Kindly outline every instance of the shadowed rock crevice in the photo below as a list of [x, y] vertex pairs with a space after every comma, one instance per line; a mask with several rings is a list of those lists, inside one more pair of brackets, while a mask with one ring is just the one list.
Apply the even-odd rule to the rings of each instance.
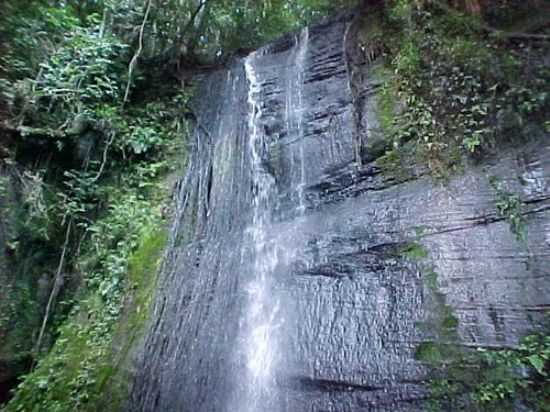
[[355, 383], [307, 377], [295, 377], [294, 379], [290, 378], [288, 383], [291, 388], [300, 388], [304, 391], [319, 392], [343, 392], [366, 391], [374, 391], [382, 389], [381, 387], [366, 385], [355, 384]]

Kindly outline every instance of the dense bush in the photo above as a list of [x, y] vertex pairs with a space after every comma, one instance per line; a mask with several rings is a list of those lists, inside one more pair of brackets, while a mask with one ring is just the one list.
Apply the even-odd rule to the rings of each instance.
[[444, 2], [415, 2], [400, 0], [388, 9], [386, 27], [393, 28], [387, 37], [386, 46], [394, 76], [385, 86], [382, 113], [392, 112], [389, 103], [402, 104], [403, 112], [386, 126], [392, 141], [393, 158], [413, 153], [437, 176], [447, 176], [450, 172], [460, 169], [463, 155], [477, 159], [492, 152], [494, 148], [504, 143], [521, 141], [542, 135], [547, 127], [544, 116], [550, 105], [550, 96], [547, 90], [550, 83], [550, 68], [541, 62], [549, 48], [549, 43], [536, 37], [532, 40], [501, 35], [488, 29], [481, 16], [464, 13], [444, 5]]

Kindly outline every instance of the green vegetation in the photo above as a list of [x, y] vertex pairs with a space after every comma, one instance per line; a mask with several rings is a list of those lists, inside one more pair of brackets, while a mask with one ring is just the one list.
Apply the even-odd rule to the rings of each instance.
[[[377, 116], [378, 115], [383, 133], [387, 136], [391, 136], [395, 133], [394, 126], [394, 118], [396, 115], [396, 109], [397, 97], [392, 93], [394, 92], [387, 81], [382, 87], [379, 95]], [[384, 71], [388, 71], [387, 69]]]
[[[426, 299], [430, 309], [431, 316], [419, 326], [429, 338], [422, 342], [416, 347], [415, 358], [431, 367], [428, 381], [430, 396], [426, 406], [431, 411], [459, 410], [478, 411], [513, 411], [519, 402], [527, 406], [529, 410], [548, 411], [548, 400], [550, 396], [550, 336], [546, 333], [535, 333], [523, 338], [517, 348], [486, 348], [473, 350], [463, 346], [457, 330], [459, 322], [445, 296], [439, 289], [437, 273], [431, 268], [419, 262], [419, 265], [427, 291]], [[427, 257], [426, 251], [415, 243], [407, 250], [414, 250], [413, 256], [423, 258]]]
[[[6, 407], [5, 411], [64, 411], [68, 410], [91, 411], [96, 410], [105, 393], [104, 389], [107, 382], [116, 372], [111, 348], [119, 319], [125, 320], [119, 324], [128, 332], [124, 337], [127, 352], [143, 325], [148, 310], [160, 255], [164, 242], [164, 234], [158, 230], [160, 216], [159, 209], [152, 211], [148, 201], [138, 199], [133, 192], [119, 198], [107, 215], [91, 227], [92, 235], [84, 247], [88, 252], [83, 253], [79, 263], [83, 265], [82, 271], [86, 274], [86, 288], [81, 297], [77, 295], [67, 320], [59, 327], [56, 341], [51, 351], [42, 358], [33, 372], [29, 374], [19, 387], [15, 397]], [[128, 315], [124, 313], [124, 302], [127, 306]], [[116, 394], [122, 398], [125, 392]]]
[[415, 358], [428, 366], [430, 370], [427, 381], [430, 393], [430, 397], [426, 403], [427, 409], [431, 411], [461, 410], [476, 411], [514, 411], [519, 401], [531, 410], [549, 411], [548, 400], [550, 396], [550, 336], [546, 333], [534, 333], [523, 338], [516, 348], [485, 348], [474, 350], [462, 345], [458, 331], [459, 321], [452, 308], [446, 301], [446, 297], [439, 287], [438, 275], [434, 268], [427, 264], [428, 251], [419, 243], [419, 239], [426, 236], [424, 227], [417, 227], [415, 240], [406, 244], [399, 249], [397, 255], [407, 259], [416, 265], [422, 274], [422, 278], [425, 286], [425, 303], [428, 309], [428, 317], [418, 325], [426, 339], [416, 346]]
[[[405, 177], [410, 169], [405, 159], [412, 157], [436, 177], [445, 178], [462, 169], [464, 160], [477, 161], [492, 154], [501, 146], [543, 137], [548, 130], [550, 71], [547, 65], [533, 63], [548, 53], [550, 43], [544, 35], [531, 36], [521, 31], [536, 26], [535, 17], [523, 6], [491, 6], [483, 12], [469, 13], [447, 6], [445, 2], [411, 1], [402, 0], [391, 3], [386, 9], [386, 68], [393, 72], [393, 77], [384, 83], [378, 102], [378, 114], [387, 139], [387, 151], [377, 161], [386, 172]], [[546, 332], [529, 334], [514, 348], [471, 350], [461, 345], [457, 329], [459, 323], [444, 295], [439, 289], [438, 276], [434, 270], [419, 263], [434, 316], [419, 326], [430, 337], [416, 347], [416, 357], [430, 367], [429, 383], [431, 391], [430, 410], [455, 410], [494, 411], [515, 410], [520, 402], [530, 410], [549, 411], [550, 387], [550, 338]], [[525, 241], [525, 220], [522, 200], [494, 178], [489, 181], [497, 195], [497, 216], [506, 220], [519, 241]], [[413, 243], [401, 254], [418, 262], [425, 257], [424, 251]]]
[[[382, 167], [392, 170], [403, 166], [400, 158], [413, 155], [420, 164], [427, 166], [435, 177], [446, 177], [460, 169], [463, 158], [478, 159], [492, 152], [496, 147], [508, 142], [515, 142], [542, 136], [550, 102], [548, 91], [550, 84], [550, 69], [545, 64], [530, 64], [532, 60], [542, 58], [549, 50], [549, 41], [519, 41], [511, 36], [497, 36], [494, 31], [488, 31], [482, 16], [464, 12], [445, 6], [445, 2], [418, 2], [399, 0], [388, 6], [386, 16], [386, 44], [388, 67], [395, 76], [384, 85], [379, 104], [379, 114], [389, 142], [389, 152], [382, 158]], [[400, 106], [399, 116], [392, 116], [392, 109]], [[505, 12], [495, 10], [492, 16]]]
[[430, 382], [432, 398], [429, 402], [429, 409], [435, 411], [448, 410], [495, 411], [513, 411], [520, 401], [531, 410], [548, 411], [548, 399], [550, 395], [550, 380], [547, 375], [550, 368], [550, 337], [545, 334], [533, 334], [524, 338], [516, 349], [480, 349], [476, 351], [460, 348], [451, 344], [446, 345], [430, 342], [422, 343], [417, 350], [417, 357], [434, 368], [434, 376]]
[[504, 189], [503, 183], [493, 177], [489, 177], [490, 184], [497, 194], [497, 200], [495, 205], [497, 209], [498, 216], [504, 219], [509, 223], [511, 232], [515, 235], [518, 241], [523, 242], [526, 240], [526, 226], [525, 217], [523, 214], [523, 204], [519, 196]]
[[427, 250], [420, 244], [416, 242], [412, 242], [405, 245], [399, 251], [399, 255], [407, 258], [414, 261], [422, 260], [428, 256]]
[[424, 341], [417, 346], [415, 355], [418, 360], [429, 366], [431, 370], [428, 382], [430, 390], [430, 398], [426, 404], [429, 411], [455, 410], [488, 411], [513, 411], [518, 401], [537, 411], [547, 411], [550, 392], [550, 380], [547, 375], [550, 368], [550, 337], [543, 333], [528, 335], [515, 349], [484, 349], [472, 350], [461, 345], [457, 331], [458, 321], [451, 308], [445, 301], [445, 296], [438, 290], [437, 273], [429, 268], [423, 268], [426, 287], [433, 305], [433, 318], [420, 325], [433, 339]]

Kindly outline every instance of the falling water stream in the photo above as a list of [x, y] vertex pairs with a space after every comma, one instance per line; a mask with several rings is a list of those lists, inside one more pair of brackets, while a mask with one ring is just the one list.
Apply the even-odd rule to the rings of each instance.
[[[247, 345], [246, 358], [248, 376], [245, 405], [240, 405], [240, 410], [253, 412], [263, 410], [267, 407], [274, 412], [281, 407], [277, 404], [275, 363], [278, 353], [276, 334], [284, 320], [280, 311], [280, 302], [277, 295], [277, 289], [273, 278], [281, 257], [290, 253], [269, 231], [269, 227], [273, 222], [272, 212], [277, 190], [274, 178], [265, 167], [266, 138], [262, 126], [262, 86], [255, 69], [255, 60], [260, 51], [247, 56], [244, 63], [246, 77], [248, 85], [248, 96], [247, 100], [250, 110], [248, 120], [249, 146], [251, 161], [253, 193], [252, 220], [247, 232], [254, 249], [253, 273], [250, 282], [245, 286], [248, 297], [248, 306], [245, 312], [243, 342]], [[300, 181], [294, 184], [297, 193], [299, 214], [305, 211], [304, 197], [305, 175], [303, 136], [303, 108], [302, 93], [304, 77], [304, 64], [307, 50], [308, 32], [307, 27], [295, 37], [295, 52], [289, 56], [287, 95], [285, 112], [286, 128], [295, 129], [301, 145], [297, 161]]]
[[305, 210], [306, 163], [304, 156], [305, 151], [304, 146], [306, 143], [304, 137], [304, 115], [305, 107], [303, 103], [303, 99], [305, 75], [305, 66], [308, 48], [309, 30], [307, 27], [300, 31], [299, 35], [295, 36], [296, 46], [293, 53], [289, 54], [289, 60], [287, 64], [288, 75], [287, 76], [287, 95], [285, 111], [285, 117], [288, 134], [294, 134], [299, 141], [298, 159], [293, 160], [293, 165], [298, 162], [299, 171], [298, 175], [300, 179], [295, 185], [298, 199], [298, 213], [303, 214]]
[[258, 410], [269, 401], [273, 386], [272, 369], [276, 351], [272, 336], [277, 326], [278, 302], [272, 291], [271, 276], [277, 265], [277, 246], [270, 241], [267, 226], [271, 220], [271, 201], [275, 188], [274, 179], [264, 168], [262, 162], [262, 154], [265, 144], [260, 122], [262, 114], [261, 87], [254, 68], [255, 52], [245, 59], [245, 72], [249, 87], [248, 94], [248, 103], [250, 108], [248, 125], [249, 145], [251, 160], [253, 193], [252, 220], [247, 232], [254, 249], [251, 281], [245, 286], [248, 297], [248, 307], [245, 312], [244, 329], [246, 346], [247, 386], [245, 404], [239, 407], [251, 412]]

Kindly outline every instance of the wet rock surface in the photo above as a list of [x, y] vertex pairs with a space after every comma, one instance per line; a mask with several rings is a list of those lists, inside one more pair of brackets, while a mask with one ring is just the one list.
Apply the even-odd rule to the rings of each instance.
[[[198, 119], [190, 167], [177, 192], [177, 213], [162, 273], [151, 327], [139, 360], [129, 410], [136, 411], [405, 411], [425, 410], [427, 366], [414, 358], [418, 343], [437, 337], [437, 330], [423, 328], [438, 309], [426, 283], [430, 272], [437, 273], [436, 285], [457, 320], [458, 341], [451, 343], [471, 347], [506, 347], [515, 345], [524, 334], [541, 327], [550, 301], [550, 142], [539, 140], [507, 148], [442, 183], [420, 173], [402, 182], [380, 172], [375, 162], [365, 163], [360, 149], [377, 123], [375, 105], [367, 103], [375, 88], [358, 104], [351, 80], [346, 44], [352, 16], [348, 15], [283, 38], [248, 57], [259, 94], [250, 95], [251, 79], [241, 60], [207, 78], [194, 107]], [[269, 259], [267, 293], [262, 310], [272, 321], [259, 339], [270, 348], [261, 361], [270, 377], [259, 382], [250, 371], [250, 349], [255, 350], [256, 329], [250, 329], [251, 285], [257, 277], [258, 263]], [[519, 241], [496, 210], [497, 193], [489, 181], [492, 175], [523, 201], [527, 235], [524, 242]], [[264, 174], [274, 183], [264, 200], [270, 220], [263, 225], [260, 248], [250, 235], [258, 207], [258, 176]], [[251, 157], [251, 126], [259, 129], [262, 137], [252, 142], [261, 162], [257, 165]], [[412, 244], [421, 252], [409, 253]], [[358, 124], [355, 110], [362, 110]]]

